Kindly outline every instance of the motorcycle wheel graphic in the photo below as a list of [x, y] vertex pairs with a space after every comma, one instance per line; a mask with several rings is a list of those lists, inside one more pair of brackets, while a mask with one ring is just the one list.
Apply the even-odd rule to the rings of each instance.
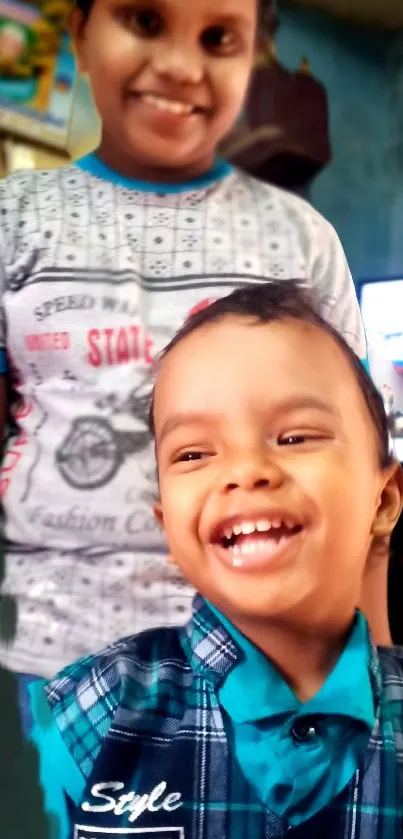
[[66, 483], [77, 489], [87, 490], [99, 488], [110, 482], [121, 465], [123, 456], [118, 435], [108, 421], [97, 417], [81, 417], [74, 421], [70, 431], [56, 453], [56, 462], [59, 470]]

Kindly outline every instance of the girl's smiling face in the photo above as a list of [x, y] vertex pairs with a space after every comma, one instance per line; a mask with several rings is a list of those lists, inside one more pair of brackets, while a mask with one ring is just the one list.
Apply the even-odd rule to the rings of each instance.
[[156, 513], [165, 530], [171, 555], [192, 585], [237, 624], [244, 619], [290, 620], [314, 626], [340, 623], [347, 625], [359, 600], [366, 559], [372, 536], [381, 519], [391, 520], [399, 504], [395, 465], [381, 470], [375, 429], [351, 365], [332, 337], [316, 326], [288, 319], [259, 325], [232, 316], [195, 331], [174, 347], [163, 361], [156, 382], [154, 414], [161, 500]]
[[218, 144], [237, 119], [245, 97], [255, 53], [257, 21], [257, 0], [161, 0], [95, 0], [87, 19], [76, 9], [73, 15], [72, 28], [80, 69], [88, 74], [102, 123], [102, 138], [100, 153], [106, 163], [128, 177], [141, 177], [147, 180], [183, 180], [203, 173], [211, 167]]

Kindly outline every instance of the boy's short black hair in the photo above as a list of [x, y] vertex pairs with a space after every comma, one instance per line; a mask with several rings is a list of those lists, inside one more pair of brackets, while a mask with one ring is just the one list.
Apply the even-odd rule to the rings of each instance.
[[[272, 20], [270, 13], [273, 4], [273, 0], [258, 0], [259, 10], [259, 27], [264, 30], [267, 29], [271, 30]], [[82, 13], [85, 18], [87, 18], [91, 10], [93, 4], [96, 0], [76, 0], [76, 6]]]
[[[372, 419], [378, 442], [380, 465], [383, 469], [393, 461], [394, 457], [390, 441], [390, 427], [383, 400], [359, 358], [336, 329], [319, 314], [311, 293], [302, 281], [292, 280], [260, 283], [241, 287], [227, 296], [219, 299], [189, 317], [160, 355], [161, 362], [173, 349], [179, 343], [195, 331], [204, 326], [232, 316], [252, 319], [261, 324], [284, 320], [289, 318], [315, 325], [332, 336], [350, 363]], [[149, 429], [154, 437], [155, 431], [153, 414], [154, 404], [154, 393], [149, 413]]]

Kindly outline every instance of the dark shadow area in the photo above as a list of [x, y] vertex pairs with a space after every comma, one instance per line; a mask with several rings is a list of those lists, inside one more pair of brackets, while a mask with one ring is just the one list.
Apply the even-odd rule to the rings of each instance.
[[26, 741], [21, 728], [18, 698], [18, 689], [16, 677], [7, 670], [0, 668], [0, 831], [1, 839], [52, 839], [55, 833], [44, 812], [43, 796], [39, 781], [39, 761], [38, 754], [34, 746]]
[[[0, 643], [7, 644], [11, 642], [15, 638], [17, 625], [17, 606], [15, 599], [7, 595], [3, 595], [0, 591]], [[3, 556], [0, 559], [0, 585], [1, 587], [2, 574], [3, 568], [2, 570]]]
[[5, 558], [5, 548], [1, 532], [0, 534], [0, 622], [0, 645], [10, 643], [15, 637], [17, 629], [17, 604], [14, 598], [1, 592], [6, 573]]
[[402, 513], [392, 535], [391, 541], [390, 554], [388, 586], [388, 605], [389, 617], [393, 642], [398, 645], [403, 645], [403, 513]]
[[[1, 521], [0, 542], [0, 645], [9, 643], [15, 638], [17, 629], [17, 604], [14, 598], [1, 592], [6, 574], [5, 557], [5, 547], [3, 537], [3, 529]], [[9, 420], [0, 452], [0, 459], [2, 458], [7, 439], [13, 434], [19, 433], [13, 420]], [[9, 379], [7, 379], [7, 403], [10, 407], [14, 400], [12, 388]]]

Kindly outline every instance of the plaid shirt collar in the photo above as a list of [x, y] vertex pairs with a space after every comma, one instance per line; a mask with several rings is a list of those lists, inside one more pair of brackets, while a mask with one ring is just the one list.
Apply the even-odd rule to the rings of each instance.
[[[243, 653], [229, 633], [205, 600], [198, 593], [193, 600], [192, 617], [184, 628], [183, 643], [184, 649], [192, 669], [201, 675], [217, 690], [223, 683], [228, 675], [243, 659]], [[370, 661], [369, 665], [371, 682], [374, 697], [375, 711], [378, 707], [382, 689], [382, 674], [378, 652], [375, 646], [371, 643]]]

